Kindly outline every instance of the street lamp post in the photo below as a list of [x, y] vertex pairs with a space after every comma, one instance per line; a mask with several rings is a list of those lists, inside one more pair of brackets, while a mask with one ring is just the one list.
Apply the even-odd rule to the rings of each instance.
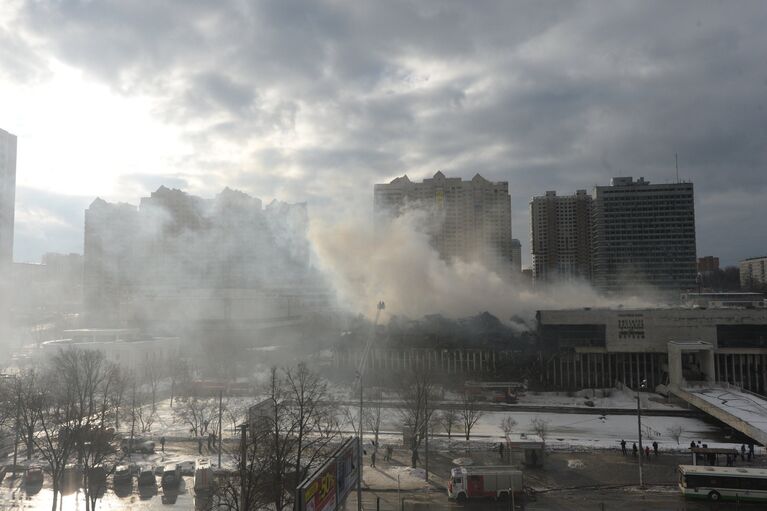
[[381, 312], [385, 307], [384, 301], [379, 301], [374, 322], [372, 331], [361, 357], [358, 373], [359, 383], [359, 433], [358, 456], [358, 466], [359, 474], [357, 484], [357, 507], [358, 511], [362, 511], [362, 502], [361, 504], [362, 492], [363, 462], [363, 376], [367, 358], [370, 349], [375, 338], [376, 328]]
[[641, 389], [647, 388], [646, 387], [647, 382], [645, 378], [640, 381], [639, 389], [637, 391], [637, 408], [638, 430], [639, 452], [639, 487], [644, 490], [643, 469], [643, 458], [644, 454], [642, 442], [641, 415], [640, 393]]

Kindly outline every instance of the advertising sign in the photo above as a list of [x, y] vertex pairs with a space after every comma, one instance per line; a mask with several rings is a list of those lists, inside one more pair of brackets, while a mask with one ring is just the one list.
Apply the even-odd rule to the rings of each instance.
[[337, 492], [336, 483], [336, 463], [333, 461], [324, 466], [322, 470], [318, 472], [309, 485], [304, 488], [301, 495], [303, 503], [303, 509], [306, 511], [331, 511], [336, 509], [336, 496]]
[[357, 460], [359, 445], [358, 438], [354, 437], [345, 441], [339, 448], [332, 452], [325, 463], [299, 484], [296, 490], [296, 496], [299, 511], [333, 511], [341, 508], [350, 492], [355, 489], [359, 475], [359, 469]]
[[359, 471], [357, 466], [358, 458], [358, 439], [355, 437], [346, 441], [339, 450], [336, 458], [337, 474], [337, 500], [341, 506], [349, 492], [356, 488], [357, 480], [359, 476]]

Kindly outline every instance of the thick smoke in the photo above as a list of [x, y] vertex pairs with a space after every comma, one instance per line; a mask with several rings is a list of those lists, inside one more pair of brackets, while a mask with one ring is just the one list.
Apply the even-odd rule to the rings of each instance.
[[421, 226], [428, 225], [428, 214], [417, 210], [410, 210], [403, 215], [388, 221], [377, 222], [374, 230], [367, 215], [351, 216], [342, 221], [312, 220], [310, 227], [310, 235], [318, 265], [325, 271], [343, 306], [370, 315], [374, 313], [376, 304], [381, 300], [385, 300], [387, 313], [415, 318], [427, 314], [437, 313], [453, 317], [464, 317], [486, 311], [504, 320], [513, 316], [532, 317], [536, 310], [554, 308], [623, 306], [628, 307], [648, 307], [652, 301], [648, 296], [629, 296], [609, 299], [599, 295], [587, 282], [561, 282], [549, 288], [533, 288], [519, 278], [511, 281], [505, 280], [479, 263], [458, 260], [444, 261], [430, 244], [429, 235]]

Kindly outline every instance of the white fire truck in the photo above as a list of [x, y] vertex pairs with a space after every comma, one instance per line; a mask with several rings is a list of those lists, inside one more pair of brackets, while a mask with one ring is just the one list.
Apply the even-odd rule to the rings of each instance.
[[523, 472], [510, 466], [474, 466], [453, 468], [448, 483], [448, 498], [463, 502], [469, 499], [485, 498], [506, 499], [512, 491], [515, 498], [522, 497], [524, 490]]

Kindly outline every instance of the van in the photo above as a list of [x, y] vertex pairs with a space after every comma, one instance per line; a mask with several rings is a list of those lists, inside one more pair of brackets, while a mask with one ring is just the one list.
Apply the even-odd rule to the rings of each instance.
[[152, 466], [147, 464], [139, 466], [138, 485], [152, 485], [156, 484], [155, 474]]
[[178, 464], [170, 464], [165, 466], [162, 473], [161, 482], [163, 489], [172, 488], [177, 488], [181, 481], [181, 466]]

